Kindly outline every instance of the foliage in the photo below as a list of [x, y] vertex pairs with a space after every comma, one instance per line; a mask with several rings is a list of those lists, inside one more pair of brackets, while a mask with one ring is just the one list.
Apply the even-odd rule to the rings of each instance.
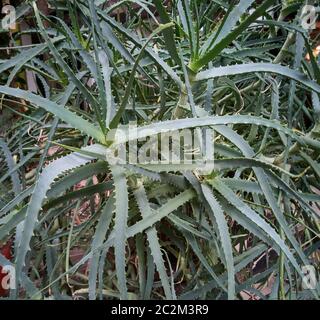
[[[1, 154], [0, 197], [0, 240], [4, 243], [13, 237], [13, 262], [16, 268], [18, 290], [10, 290], [10, 298], [47, 299], [75, 299], [80, 297], [96, 299], [305, 299], [318, 297], [320, 288], [309, 290], [302, 287], [302, 267], [310, 264], [319, 269], [320, 224], [319, 220], [320, 184], [319, 149], [320, 77], [319, 60], [311, 54], [317, 40], [301, 27], [299, 17], [301, 4], [290, 7], [278, 0], [202, 1], [194, 0], [160, 1], [121, 1], [111, 4], [104, 0], [51, 1], [52, 15], [42, 14], [35, 1], [25, 1], [20, 6], [28, 6], [23, 15], [31, 27], [26, 31], [37, 43], [10, 49], [13, 54], [1, 61], [1, 110], [17, 115], [12, 125], [6, 129], [0, 141]], [[126, 125], [137, 120], [139, 138], [146, 138], [149, 128], [155, 133], [176, 129], [209, 127], [215, 130], [214, 144], [215, 168], [206, 174], [192, 166], [139, 164], [111, 164], [104, 157], [111, 144], [106, 137], [110, 130]], [[38, 91], [31, 94], [23, 79], [24, 71], [33, 71]], [[0, 254], [0, 265], [8, 261]], [[0, 117], [2, 127], [8, 118]], [[312, 61], [304, 59], [308, 52]], [[21, 37], [18, 31], [13, 37]]]

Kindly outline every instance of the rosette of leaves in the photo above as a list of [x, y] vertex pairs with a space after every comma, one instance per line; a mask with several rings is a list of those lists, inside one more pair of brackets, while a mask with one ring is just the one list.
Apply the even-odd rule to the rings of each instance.
[[[282, 1], [205, 1], [179, 0], [166, 3], [159, 1], [134, 1], [136, 9], [132, 9], [132, 1], [121, 1], [112, 5], [103, 0], [81, 1], [51, 1], [52, 16], [41, 15], [35, 2], [27, 2], [34, 14], [32, 33], [40, 42], [28, 48], [17, 48], [14, 56], [0, 64], [0, 69], [9, 79], [0, 88], [3, 106], [17, 110], [20, 103], [29, 107], [1, 141], [1, 173], [0, 239], [14, 238], [13, 250], [17, 289], [10, 292], [10, 298], [43, 298], [66, 299], [81, 297], [92, 299], [294, 299], [317, 298], [320, 290], [304, 290], [302, 286], [303, 266], [312, 264], [317, 268], [319, 260], [319, 116], [320, 70], [316, 60], [304, 61], [305, 54], [312, 51], [313, 44], [307, 32], [299, 26], [298, 10], [294, 11], [296, 19], [286, 23]], [[128, 124], [136, 120], [138, 139], [146, 139], [151, 130], [154, 135], [173, 130], [212, 128], [214, 132], [214, 168], [209, 172], [199, 171], [196, 165], [109, 163], [105, 156], [110, 146], [109, 131]], [[37, 94], [11, 87], [17, 73], [32, 69], [38, 84]], [[0, 255], [0, 265], [10, 263]], [[118, 21], [116, 12], [121, 9], [124, 13]], [[73, 259], [74, 252], [80, 252], [80, 259]], [[81, 181], [82, 188], [73, 187]]]

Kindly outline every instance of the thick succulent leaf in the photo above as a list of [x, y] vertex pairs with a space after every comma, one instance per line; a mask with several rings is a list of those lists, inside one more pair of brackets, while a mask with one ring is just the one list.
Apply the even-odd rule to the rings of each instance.
[[53, 114], [65, 122], [72, 125], [72, 126], [94, 138], [99, 142], [104, 142], [105, 140], [104, 136], [100, 129], [74, 113], [52, 101], [24, 90], [12, 88], [5, 86], [0, 86], [0, 93], [8, 95], [22, 99]]
[[303, 274], [301, 268], [292, 254], [289, 249], [276, 231], [263, 219], [255, 212], [235, 195], [235, 194], [218, 179], [216, 179], [210, 182], [227, 200], [229, 202], [236, 208], [263, 230], [273, 239], [285, 254], [294, 267], [301, 276]]
[[[75, 153], [74, 153], [54, 161], [43, 170], [37, 182], [26, 212], [26, 216], [24, 221], [21, 239], [16, 257], [16, 269], [17, 275], [21, 275], [25, 264], [26, 255], [30, 249], [30, 243], [37, 221], [39, 212], [41, 209], [42, 204], [51, 185], [57, 177], [65, 172], [81, 166], [95, 159]], [[93, 145], [82, 149], [90, 151], [101, 150], [102, 147], [98, 145]]]
[[211, 61], [224, 49], [233, 41], [247, 28], [256, 20], [260, 17], [265, 14], [266, 10], [275, 2], [272, 0], [266, 0], [250, 15], [242, 22], [241, 22], [239, 26], [231, 32], [225, 33], [225, 37], [218, 42], [214, 47], [204, 54], [198, 59], [192, 63], [190, 67], [193, 71], [197, 71], [202, 67], [206, 65]]
[[268, 72], [278, 74], [287, 77], [300, 83], [304, 85], [315, 92], [320, 93], [320, 85], [315, 82], [314, 80], [310, 80], [307, 76], [300, 72], [278, 64], [266, 63], [251, 63], [249, 64], [239, 64], [230, 66], [214, 68], [200, 72], [196, 76], [196, 81], [206, 80], [219, 77], [237, 75], [246, 73], [257, 72]]
[[[126, 239], [130, 238], [135, 236], [140, 233], [142, 233], [149, 228], [153, 227], [155, 223], [159, 222], [164, 218], [195, 197], [195, 193], [190, 189], [188, 189], [178, 195], [174, 198], [167, 201], [168, 202], [159, 208], [160, 209], [155, 210], [154, 214], [143, 219], [139, 221], [133, 225], [127, 228]], [[73, 273], [82, 265], [87, 261], [92, 258], [93, 254], [98, 251], [115, 246], [116, 236], [114, 231], [110, 235], [103, 245], [98, 248], [94, 251], [92, 251], [86, 255], [78, 262], [74, 266], [69, 269], [68, 273]], [[63, 278], [67, 274], [63, 272], [55, 281], [55, 282]]]
[[[287, 222], [283, 216], [283, 214], [278, 205], [268, 180], [266, 174], [263, 169], [259, 168], [253, 167], [253, 171], [255, 172], [261, 188], [271, 208], [283, 230], [303, 262], [308, 265], [307, 260], [294, 236], [293, 235], [289, 227]], [[253, 158], [255, 154], [253, 150], [245, 140], [231, 129], [224, 126], [222, 126], [215, 130], [217, 130], [236, 145], [243, 152], [244, 156], [249, 158]]]
[[276, 121], [270, 120], [260, 117], [240, 115], [233, 115], [229, 116], [209, 116], [205, 117], [171, 120], [155, 123], [148, 125], [128, 130], [125, 135], [122, 135], [116, 139], [115, 145], [118, 144], [137, 139], [142, 139], [154, 135], [161, 133], [162, 134], [169, 132], [176, 132], [174, 131], [190, 128], [224, 125], [229, 124], [254, 124], [259, 126], [263, 126], [275, 129], [288, 135], [300, 141], [300, 139], [293, 131], [286, 128]]
[[[153, 259], [160, 277], [161, 281], [165, 294], [165, 295], [168, 300], [172, 300], [175, 296], [172, 292], [170, 285], [170, 282], [168, 277], [166, 268], [164, 262], [158, 237], [156, 228], [154, 226], [153, 228], [146, 230], [147, 239], [149, 244], [150, 251], [153, 257]], [[150, 216], [153, 214], [151, 210], [147, 196], [144, 188], [142, 183], [134, 192], [139, 208], [143, 218]]]
[[[13, 156], [6, 142], [2, 139], [0, 139], [0, 147], [2, 150], [4, 154], [9, 172], [12, 180], [14, 195], [17, 197], [21, 190], [21, 184], [18, 172], [15, 169], [16, 164], [15, 163]], [[0, 213], [3, 210], [1, 209]]]
[[254, 1], [255, 0], [241, 0], [239, 3], [234, 6], [231, 10], [229, 9], [230, 12], [225, 15], [225, 17], [221, 23], [221, 25], [218, 30], [208, 37], [208, 38], [204, 44], [201, 49], [201, 52], [205, 52], [217, 43], [218, 43], [223, 39], [230, 33], [237, 23], [241, 17], [250, 7]]
[[113, 216], [115, 201], [114, 196], [110, 197], [102, 210], [100, 218], [96, 228], [94, 236], [92, 240], [91, 249], [94, 252], [92, 256], [90, 269], [89, 272], [89, 300], [96, 300], [96, 283], [98, 270], [98, 266], [100, 257], [100, 252], [95, 250], [100, 247], [103, 243], [110, 226], [111, 221]]
[[118, 286], [120, 293], [120, 297], [125, 300], [128, 299], [128, 292], [126, 280], [126, 249], [127, 231], [128, 209], [128, 194], [127, 183], [124, 169], [118, 166], [111, 166], [111, 171], [113, 176], [115, 189], [115, 220], [114, 235], [115, 257], [116, 269], [118, 281]]
[[232, 300], [235, 299], [235, 276], [232, 245], [229, 231], [227, 222], [223, 212], [220, 205], [212, 193], [211, 189], [208, 185], [202, 184], [201, 186], [203, 194], [210, 207], [215, 220], [216, 224], [218, 228], [218, 233], [225, 257], [227, 273], [228, 273], [228, 299]]

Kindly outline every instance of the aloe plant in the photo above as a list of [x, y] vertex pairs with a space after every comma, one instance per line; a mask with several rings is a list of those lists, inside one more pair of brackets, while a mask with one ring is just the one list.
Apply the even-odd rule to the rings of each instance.
[[[302, 285], [305, 265], [319, 269], [319, 188], [319, 117], [320, 71], [317, 58], [311, 53], [316, 41], [300, 24], [301, 3], [289, 4], [276, 0], [206, 1], [186, 0], [168, 1], [124, 1], [111, 5], [105, 0], [49, 1], [55, 13], [48, 17], [40, 12], [35, 1], [23, 1], [24, 18], [33, 19], [34, 27], [26, 32], [38, 36], [38, 43], [27, 48], [17, 47], [13, 56], [1, 61], [2, 83], [0, 87], [2, 109], [19, 114], [19, 118], [0, 141], [1, 155], [0, 239], [4, 243], [13, 237], [13, 262], [0, 255], [0, 265], [13, 264], [16, 270], [15, 289], [10, 290], [10, 299], [72, 299], [81, 296], [92, 299], [317, 299], [320, 293], [318, 284], [311, 289]], [[199, 140], [207, 127], [215, 131], [209, 142], [213, 147], [214, 166], [208, 171], [201, 171], [196, 163], [114, 163], [106, 156], [116, 142], [127, 143], [178, 130], [192, 129]], [[38, 85], [36, 94], [17, 86], [19, 74], [32, 70]], [[110, 133], [124, 128], [128, 134], [118, 140]], [[72, 258], [76, 251], [82, 253], [79, 260]], [[137, 128], [129, 128], [132, 121], [138, 124]], [[22, 104], [28, 110], [23, 112], [18, 111]], [[304, 59], [309, 52], [311, 62]]]

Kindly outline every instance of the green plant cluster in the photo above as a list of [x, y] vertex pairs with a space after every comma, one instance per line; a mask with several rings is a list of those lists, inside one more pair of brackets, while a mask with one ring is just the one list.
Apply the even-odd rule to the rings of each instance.
[[[320, 222], [320, 178], [319, 153], [320, 75], [319, 60], [312, 52], [318, 41], [299, 25], [299, 7], [290, 9], [280, 0], [205, 1], [201, 0], [149, 1], [144, 0], [109, 2], [108, 0], [50, 1], [51, 14], [43, 14], [35, 1], [25, 1], [20, 5], [21, 19], [28, 21], [30, 29], [23, 31], [33, 39], [32, 45], [10, 48], [11, 55], [0, 60], [1, 84], [1, 110], [14, 118], [13, 125], [7, 126], [8, 118], [1, 115], [0, 126], [4, 128], [0, 142], [0, 242], [13, 241], [11, 262], [0, 254], [0, 265], [14, 264], [17, 288], [8, 292], [11, 299], [192, 299], [317, 299], [320, 293], [319, 286], [309, 290], [302, 286], [303, 266], [312, 265], [319, 271]], [[201, 135], [202, 129], [211, 128], [215, 133], [213, 140], [215, 167], [205, 174], [194, 165], [158, 164], [115, 164], [107, 162], [105, 155], [110, 145], [108, 132], [136, 120], [140, 139], [147, 139], [151, 129], [154, 134], [177, 129], [195, 129]], [[38, 92], [29, 92], [24, 76], [26, 71], [33, 73]], [[22, 35], [18, 32], [13, 35], [16, 40]]]

